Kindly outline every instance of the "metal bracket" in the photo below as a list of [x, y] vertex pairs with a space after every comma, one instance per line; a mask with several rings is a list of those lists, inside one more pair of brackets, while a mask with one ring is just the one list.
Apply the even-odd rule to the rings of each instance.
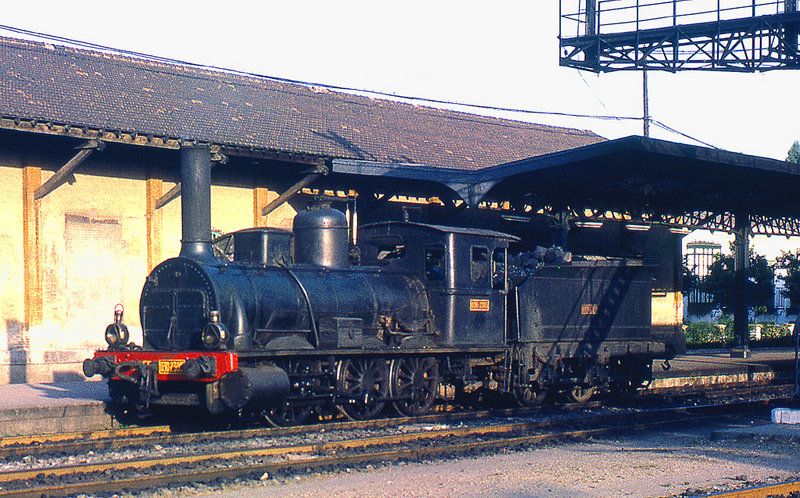
[[228, 160], [228, 156], [222, 153], [222, 148], [217, 145], [210, 147], [210, 154], [211, 152], [210, 161], [213, 163], [218, 163], [222, 165], [227, 164]]
[[489, 181], [485, 182], [456, 184], [447, 184], [453, 190], [471, 207], [477, 207], [486, 195], [497, 183], [493, 181]]

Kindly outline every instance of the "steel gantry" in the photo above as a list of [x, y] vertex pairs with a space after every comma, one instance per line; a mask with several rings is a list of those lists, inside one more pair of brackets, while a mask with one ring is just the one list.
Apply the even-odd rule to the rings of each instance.
[[560, 65], [596, 72], [627, 70], [703, 70], [749, 72], [799, 68], [798, 37], [800, 30], [800, 14], [797, 0], [560, 0]]

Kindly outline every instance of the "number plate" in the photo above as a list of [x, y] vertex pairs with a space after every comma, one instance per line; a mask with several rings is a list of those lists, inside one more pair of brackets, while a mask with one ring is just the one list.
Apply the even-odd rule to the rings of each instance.
[[469, 306], [469, 310], [475, 312], [473, 311], [482, 312], [490, 312], [490, 301], [487, 299], [470, 299]]
[[182, 367], [186, 360], [184, 359], [163, 359], [158, 361], [158, 374], [161, 375], [182, 374]]
[[581, 308], [581, 315], [588, 315], [590, 316], [597, 315], [599, 306], [596, 304], [583, 304]]

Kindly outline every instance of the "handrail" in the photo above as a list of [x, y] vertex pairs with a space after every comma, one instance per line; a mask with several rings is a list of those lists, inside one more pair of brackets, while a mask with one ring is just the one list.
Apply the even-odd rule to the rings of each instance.
[[646, 29], [652, 29], [713, 21], [722, 21], [780, 14], [799, 11], [798, 6], [791, 3], [799, 0], [578, 0], [577, 11], [574, 0], [561, 0], [560, 36], [583, 36], [589, 34], [607, 34]]

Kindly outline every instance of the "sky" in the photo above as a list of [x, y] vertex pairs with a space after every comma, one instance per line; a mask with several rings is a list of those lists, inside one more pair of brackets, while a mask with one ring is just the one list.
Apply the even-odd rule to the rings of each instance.
[[[216, 2], [140, 0], [132, 3], [85, 3], [41, 0], [26, 2], [6, 2], [0, 24], [179, 60], [276, 77], [426, 98], [506, 108], [597, 115], [642, 116], [642, 74], [635, 71], [597, 75], [558, 66], [559, 0], [501, 0], [490, 2], [437, 0], [375, 1], [349, 0], [237, 1]], [[649, 72], [650, 113], [652, 117], [685, 134], [722, 149], [784, 160], [793, 141], [800, 140], [800, 71], [773, 71], [755, 74], [697, 72], [671, 73]], [[528, 113], [491, 113], [513, 119], [591, 130], [609, 139], [642, 134], [642, 122], [570, 118]], [[651, 137], [679, 142], [698, 143], [658, 128], [651, 128]], [[19, 36], [0, 30], [0, 35]]]

